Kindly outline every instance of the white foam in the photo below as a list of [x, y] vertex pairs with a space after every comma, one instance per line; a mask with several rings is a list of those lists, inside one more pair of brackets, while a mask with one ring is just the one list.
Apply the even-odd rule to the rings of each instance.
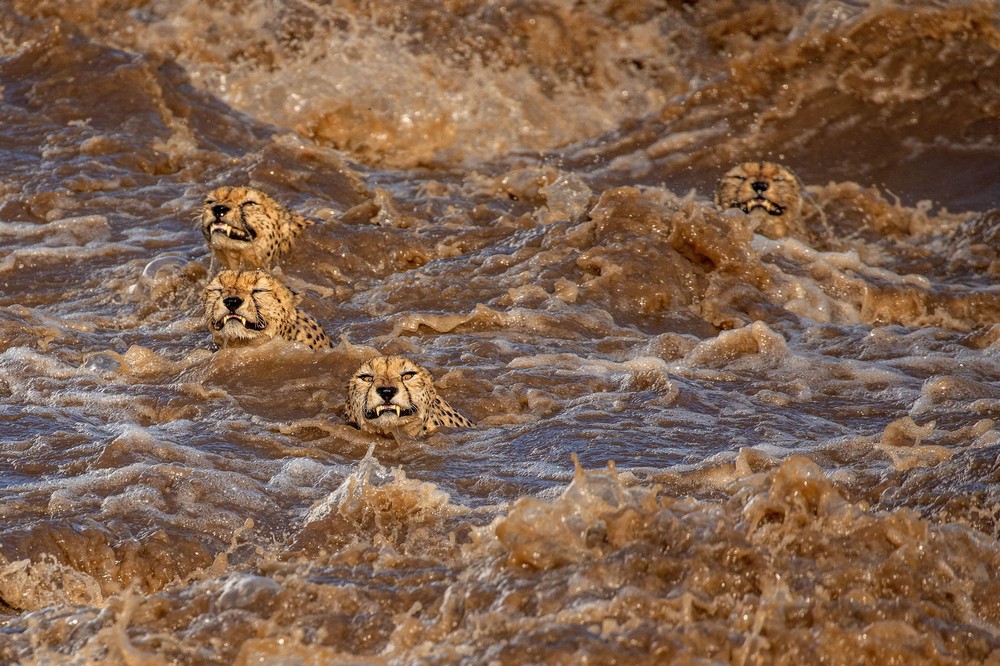
[[273, 597], [281, 591], [281, 585], [272, 579], [263, 576], [241, 573], [236, 573], [229, 576], [223, 585], [221, 591], [215, 599], [215, 606], [217, 611], [223, 611], [233, 609], [250, 607], [260, 602], [262, 598]]

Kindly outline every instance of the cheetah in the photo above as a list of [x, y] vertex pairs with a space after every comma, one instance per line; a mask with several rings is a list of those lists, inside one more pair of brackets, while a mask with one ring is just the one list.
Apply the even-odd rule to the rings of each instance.
[[414, 437], [433, 433], [441, 427], [456, 428], [473, 427], [473, 423], [454, 409], [436, 393], [431, 374], [423, 367], [403, 356], [379, 356], [371, 359], [360, 366], [348, 383], [347, 420], [362, 431], [394, 436], [397, 440], [404, 436]]
[[200, 225], [214, 260], [218, 261], [223, 269], [269, 269], [289, 253], [295, 240], [306, 227], [312, 225], [312, 221], [292, 212], [262, 191], [247, 187], [219, 187], [206, 197], [200, 213]]
[[239, 271], [226, 269], [219, 272], [205, 290], [205, 320], [215, 342], [220, 348], [253, 346], [277, 337], [304, 344], [314, 350], [328, 348], [330, 343], [325, 333], [313, 317], [296, 307], [302, 297], [292, 292], [275, 277], [262, 270], [249, 270]]
[[716, 191], [716, 204], [721, 208], [737, 208], [757, 219], [760, 234], [773, 239], [784, 237], [796, 226], [802, 205], [801, 186], [799, 179], [787, 168], [773, 162], [746, 162], [732, 168], [719, 180]]

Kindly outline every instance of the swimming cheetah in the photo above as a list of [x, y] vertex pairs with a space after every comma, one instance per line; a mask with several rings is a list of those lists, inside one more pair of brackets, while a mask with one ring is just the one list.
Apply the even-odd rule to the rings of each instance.
[[802, 206], [801, 184], [797, 176], [784, 166], [770, 162], [746, 162], [732, 168], [719, 180], [716, 191], [716, 204], [722, 208], [737, 208], [752, 216], [758, 221], [760, 233], [774, 240], [788, 235], [792, 228], [798, 226], [798, 216]]
[[456, 428], [473, 427], [473, 423], [454, 409], [436, 393], [431, 374], [423, 367], [402, 356], [381, 356], [370, 359], [355, 372], [348, 384], [347, 420], [363, 431], [395, 436], [406, 435], [411, 437], [433, 433], [441, 427]]
[[314, 222], [291, 211], [260, 190], [247, 187], [219, 187], [207, 196], [201, 209], [200, 225], [214, 259], [218, 261], [222, 268], [233, 269], [270, 269], [282, 258], [289, 253], [295, 240], [305, 228]]
[[275, 277], [262, 270], [242, 271], [224, 270], [219, 272], [205, 290], [205, 321], [216, 343], [220, 348], [252, 346], [277, 337], [304, 344], [315, 350], [329, 347], [330, 343], [322, 328], [313, 317], [296, 307], [302, 297], [293, 293]]

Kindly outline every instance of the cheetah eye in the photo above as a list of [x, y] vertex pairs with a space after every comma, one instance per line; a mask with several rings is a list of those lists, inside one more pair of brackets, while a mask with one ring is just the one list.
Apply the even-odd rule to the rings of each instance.
[[370, 374], [361, 374], [356, 378], [365, 383], [373, 383], [374, 379], [374, 376]]
[[251, 201], [246, 201], [241, 203], [241, 206], [259, 206], [258, 202], [250, 200]]
[[256, 294], [271, 293], [272, 289], [260, 288], [256, 288], [252, 290], [252, 294]]
[[405, 381], [411, 379], [417, 375], [417, 372], [413, 371], [408, 371], [401, 373], [400, 378]]

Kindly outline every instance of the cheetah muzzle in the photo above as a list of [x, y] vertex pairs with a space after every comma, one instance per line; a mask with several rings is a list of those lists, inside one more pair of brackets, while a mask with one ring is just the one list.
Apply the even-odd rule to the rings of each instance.
[[249, 225], [245, 219], [239, 219], [242, 224], [242, 228], [238, 228], [229, 224], [222, 219], [231, 210], [228, 206], [216, 205], [211, 207], [212, 214], [215, 216], [215, 221], [211, 222], [208, 229], [210, 234], [222, 234], [234, 241], [246, 243], [252, 243], [257, 236], [257, 232]]
[[267, 323], [260, 319], [252, 321], [241, 315], [234, 313], [227, 313], [222, 319], [214, 321], [211, 325], [215, 331], [220, 331], [229, 323], [235, 321], [240, 323], [244, 327], [252, 331], [265, 331]]

